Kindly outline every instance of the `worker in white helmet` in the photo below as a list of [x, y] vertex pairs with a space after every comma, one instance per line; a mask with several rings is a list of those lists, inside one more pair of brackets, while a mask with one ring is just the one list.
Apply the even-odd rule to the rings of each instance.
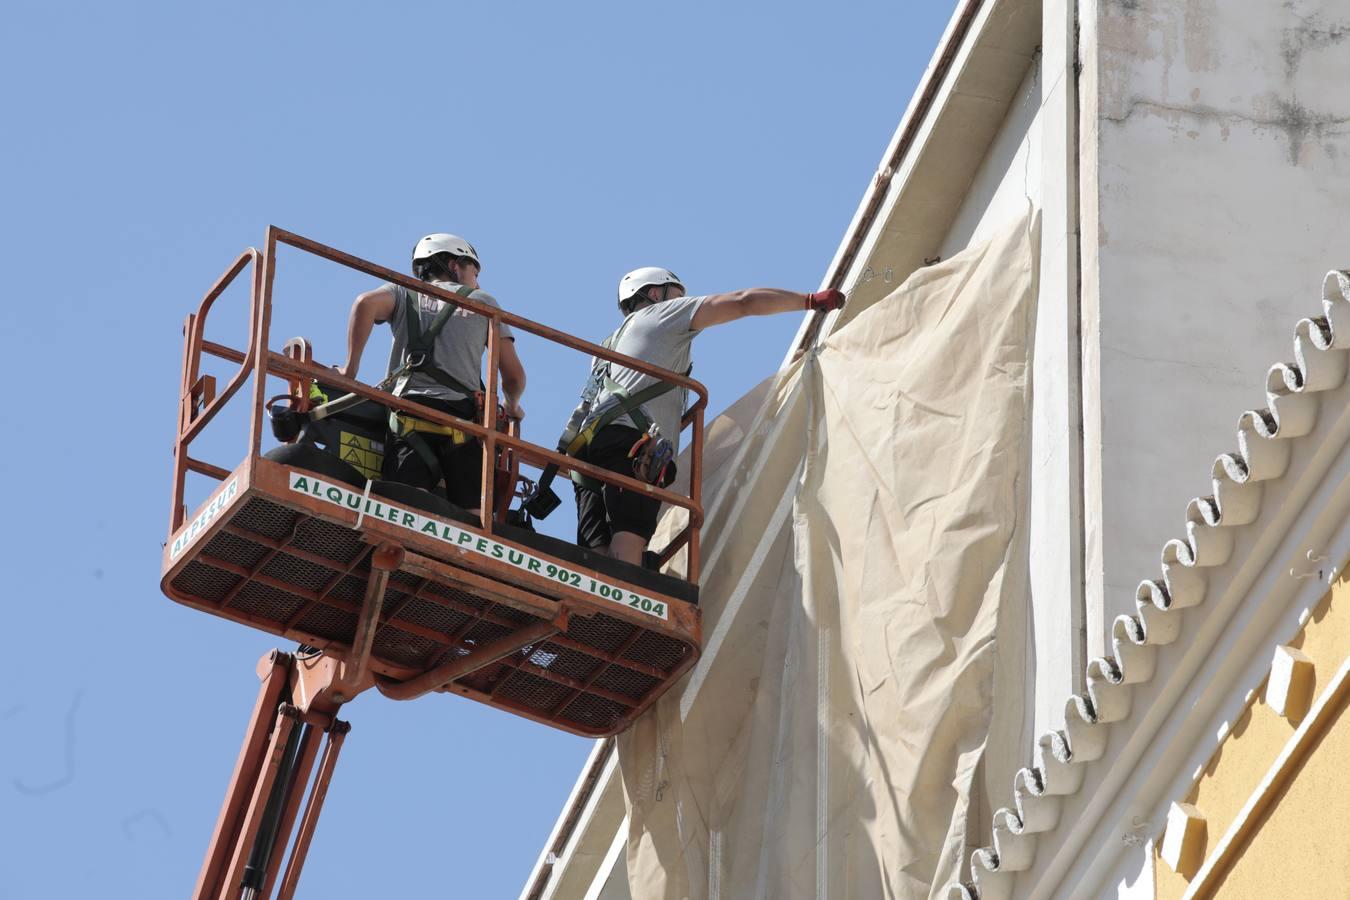
[[[829, 290], [808, 294], [765, 288], [686, 298], [684, 285], [672, 271], [649, 266], [627, 273], [618, 284], [618, 307], [625, 317], [622, 326], [604, 342], [612, 350], [674, 372], [687, 373], [692, 369], [691, 343], [701, 330], [747, 317], [806, 310], [825, 311], [841, 308], [845, 298], [841, 291]], [[568, 443], [579, 458], [607, 469], [664, 486], [674, 478], [673, 456], [677, 454], [686, 392], [634, 370], [597, 360], [582, 403], [588, 410]], [[574, 475], [578, 520], [578, 545], [639, 565], [655, 527], [660, 503], [645, 495]]]
[[[388, 322], [394, 334], [386, 380], [394, 394], [471, 421], [482, 421], [483, 387], [481, 372], [488, 331], [487, 318], [429, 295], [388, 283], [357, 296], [349, 317], [347, 358], [339, 373], [355, 379], [365, 345], [375, 324]], [[461, 431], [400, 413], [392, 413], [382, 472], [384, 478], [432, 491], [443, 481], [447, 499], [467, 510], [478, 510], [481, 486], [482, 446], [477, 439]], [[477, 287], [481, 263], [471, 243], [456, 235], [439, 233], [425, 236], [413, 247], [412, 270], [416, 278], [480, 303], [496, 307], [497, 300]], [[519, 403], [527, 382], [509, 325], [500, 325], [499, 366], [506, 415], [519, 419], [525, 414]]]

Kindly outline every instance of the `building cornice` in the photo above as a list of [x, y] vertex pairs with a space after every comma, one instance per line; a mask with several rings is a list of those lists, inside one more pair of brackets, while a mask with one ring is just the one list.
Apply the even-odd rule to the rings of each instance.
[[[1344, 392], [1350, 336], [1350, 272], [1332, 272], [1323, 281], [1323, 315], [1299, 321], [1295, 331], [1293, 362], [1274, 365], [1267, 376], [1267, 407], [1243, 413], [1237, 427], [1238, 451], [1219, 455], [1212, 469], [1213, 494], [1191, 500], [1186, 513], [1186, 539], [1169, 541], [1162, 550], [1161, 576], [1142, 581], [1136, 592], [1136, 614], [1116, 618], [1111, 631], [1112, 654], [1087, 664], [1085, 691], [1066, 700], [1064, 729], [1043, 734], [1034, 750], [1034, 762], [1014, 777], [1012, 804], [995, 812], [991, 844], [972, 853], [969, 878], [947, 888], [950, 900], [1007, 900], [1017, 894], [1048, 897], [1073, 866], [1099, 854], [1086, 852], [1103, 816], [1142, 763], [1183, 698], [1195, 700], [1196, 681], [1224, 666], [1235, 676], [1245, 668], [1246, 659], [1216, 660], [1213, 656], [1244, 602], [1242, 625], [1252, 632], [1274, 613], [1253, 608], [1249, 598], [1261, 599], [1261, 575], [1271, 576], [1271, 560], [1291, 553], [1288, 532], [1330, 475], [1344, 476], [1346, 443], [1350, 441], [1350, 408]], [[1344, 532], [1347, 490], [1336, 490], [1335, 505], [1320, 516], [1322, 532]], [[1190, 622], [1182, 614], [1186, 609], [1197, 610]], [[1016, 880], [1022, 871], [1031, 878], [1023, 884]]]

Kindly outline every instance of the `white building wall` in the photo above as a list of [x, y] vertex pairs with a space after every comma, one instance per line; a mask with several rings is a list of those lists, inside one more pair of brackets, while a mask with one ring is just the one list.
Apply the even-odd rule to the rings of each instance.
[[1097, 175], [1084, 181], [1084, 266], [1085, 454], [1089, 653], [1100, 655], [1113, 617], [1132, 612], [1136, 585], [1159, 574], [1158, 547], [1182, 532], [1181, 501], [1211, 492], [1206, 475], [1218, 451], [1229, 449], [1235, 417], [1250, 404], [1270, 362], [1288, 355], [1290, 327], [1309, 309], [1307, 291], [1327, 269], [1350, 261], [1350, 6], [1343, 0], [1225, 3], [1203, 0], [1082, 0], [1088, 77], [1083, 103], [1085, 170]]
[[[1158, 547], [1184, 530], [1179, 513], [1188, 497], [1210, 493], [1207, 473], [1216, 453], [1230, 448], [1237, 413], [1248, 407], [1270, 361], [1287, 357], [1292, 324], [1309, 310], [1308, 290], [1328, 268], [1350, 263], [1350, 1], [1284, 0], [1280, 4], [1207, 0], [1043, 0], [1042, 58], [1028, 70], [937, 251], [944, 259], [999, 227], [1031, 201], [1042, 210], [1041, 284], [1033, 380], [1030, 563], [1035, 671], [1033, 735], [1062, 725], [1063, 703], [1081, 679], [1086, 654], [1102, 656], [1111, 619], [1133, 611], [1136, 583], [1158, 575]], [[1151, 896], [1150, 856], [1144, 843], [1125, 852], [1111, 879], [1120, 897]], [[610, 898], [621, 884], [622, 859], [599, 862], [558, 896]], [[597, 827], [592, 853], [611, 847], [619, 811]], [[880, 226], [860, 254], [860, 261], [885, 241]], [[896, 229], [918, 228], [923, 218], [901, 216]], [[915, 153], [890, 188], [898, 196], [906, 166], [917, 165]]]
[[1006, 118], [975, 175], [940, 251], [944, 258], [977, 241], [1032, 206], [1041, 211], [1040, 277], [1032, 376], [1031, 466], [1029, 471], [1028, 574], [1031, 611], [1029, 626], [1029, 689], [1026, 739], [1063, 725], [1063, 699], [1078, 689], [1085, 661], [1085, 609], [1083, 585], [1083, 527], [1078, 246], [1078, 175], [1073, 4], [1067, 0], [1044, 0], [1041, 17], [1040, 54], [1033, 60], [1014, 96]]
[[[1032, 435], [1034, 464], [1028, 474], [1030, 515], [1028, 533], [1030, 606], [1026, 737], [1062, 726], [1062, 699], [1073, 690], [1076, 673], [1082, 661], [1075, 618], [1070, 614], [1078, 577], [1073, 557], [1077, 523], [1063, 518], [1079, 507], [1074, 480], [1068, 474], [1079, 452], [1065, 389], [1064, 365], [1077, 336], [1064, 308], [1068, 285], [1062, 277], [1042, 280], [1037, 308], [1048, 312], [1037, 317], [1036, 345], [1048, 349], [1034, 358], [1032, 378]], [[1010, 108], [974, 178], [941, 245], [940, 256], [946, 259], [1024, 214], [1028, 206], [1042, 210], [1047, 181], [1066, 180], [1064, 171], [1046, 171], [1044, 117], [1046, 95], [1041, 58], [1033, 60], [1015, 93]], [[1065, 224], [1068, 212], [1060, 209], [1056, 218]], [[1061, 128], [1055, 139], [1066, 140]]]
[[1028, 70], [1017, 90], [1014, 101], [987, 154], [973, 179], [954, 221], [941, 245], [940, 256], [945, 260], [968, 246], [987, 238], [1002, 226], [1022, 215], [1029, 203], [1039, 207], [1041, 196], [1041, 131], [1038, 113], [1041, 106], [1040, 87], [1040, 64], [1038, 59]]
[[1037, 319], [1033, 348], [1030, 537], [1029, 565], [1036, 655], [1035, 714], [1034, 730], [1023, 743], [1024, 748], [1050, 728], [1063, 727], [1064, 697], [1081, 688], [1084, 670], [1083, 526], [1081, 398], [1079, 238], [1076, 46], [1075, 3], [1071, 0], [1042, 0], [1040, 111], [1042, 210]]

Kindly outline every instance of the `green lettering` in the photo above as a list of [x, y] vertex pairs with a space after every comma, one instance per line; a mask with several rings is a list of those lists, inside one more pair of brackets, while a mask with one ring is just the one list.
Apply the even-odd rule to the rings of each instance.
[[474, 536], [467, 532], [460, 532], [457, 541], [457, 543], [461, 545], [472, 542]]
[[484, 538], [478, 538], [475, 545], [475, 549], [479, 552], [486, 552], [487, 548], [487, 540]]
[[404, 512], [402, 519], [402, 524], [406, 527], [411, 528], [415, 527], [416, 518], [413, 514]]
[[503, 558], [504, 553], [504, 549], [502, 545], [494, 543], [492, 547], [492, 557], [499, 559]]
[[428, 533], [434, 535], [437, 533], [437, 523], [428, 519], [420, 530], [423, 533]]
[[527, 571], [536, 572], [540, 571], [541, 565], [540, 561], [534, 558], [530, 558], [527, 563]]

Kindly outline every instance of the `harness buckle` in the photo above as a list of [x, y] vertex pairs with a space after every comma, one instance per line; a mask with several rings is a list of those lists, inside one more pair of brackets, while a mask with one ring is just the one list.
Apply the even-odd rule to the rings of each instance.
[[404, 365], [406, 369], [415, 371], [423, 367], [426, 362], [426, 352], [410, 352], [405, 357], [405, 363]]

